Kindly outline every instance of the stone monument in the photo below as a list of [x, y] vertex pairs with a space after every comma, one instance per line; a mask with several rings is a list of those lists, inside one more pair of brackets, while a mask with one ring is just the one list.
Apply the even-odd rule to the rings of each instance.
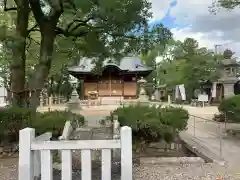
[[81, 110], [79, 96], [77, 92], [77, 82], [78, 82], [76, 78], [72, 76], [71, 79], [71, 84], [73, 85], [73, 89], [70, 100], [69, 101], [67, 105], [68, 105], [68, 109], [73, 112], [76, 113], [80, 110]]
[[146, 93], [145, 89], [146, 83], [147, 82], [142, 76], [140, 80], [138, 80], [140, 90], [139, 91], [139, 96], [138, 100], [141, 102], [144, 102], [149, 101], [149, 98]]
[[238, 81], [237, 74], [237, 69], [239, 65], [236, 60], [236, 59], [231, 56], [233, 56], [233, 52], [231, 50], [227, 49], [226, 49], [223, 54], [224, 58], [221, 63], [221, 77], [219, 80], [219, 82], [223, 84], [224, 88], [224, 97], [226, 98], [230, 97], [234, 95], [234, 84]]

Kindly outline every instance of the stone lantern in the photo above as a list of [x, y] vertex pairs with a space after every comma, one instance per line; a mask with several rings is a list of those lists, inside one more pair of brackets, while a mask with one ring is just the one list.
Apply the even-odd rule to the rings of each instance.
[[78, 80], [75, 77], [71, 76], [70, 81], [70, 82], [73, 86], [73, 90], [71, 96], [71, 97], [68, 103], [68, 109], [73, 112], [75, 112], [79, 110], [80, 110], [80, 103], [79, 96], [77, 92], [77, 84]]
[[221, 63], [221, 77], [219, 80], [219, 82], [223, 84], [224, 88], [224, 96], [225, 98], [230, 97], [234, 95], [234, 84], [238, 81], [237, 74], [237, 69], [239, 65], [236, 60], [235, 58], [232, 58], [233, 54], [234, 53], [230, 50], [226, 49], [223, 54], [224, 58]]
[[148, 101], [149, 99], [149, 98], [146, 93], [145, 88], [147, 81], [141, 77], [141, 79], [137, 81], [139, 85], [140, 90], [139, 91], [139, 99], [137, 100], [142, 101]]

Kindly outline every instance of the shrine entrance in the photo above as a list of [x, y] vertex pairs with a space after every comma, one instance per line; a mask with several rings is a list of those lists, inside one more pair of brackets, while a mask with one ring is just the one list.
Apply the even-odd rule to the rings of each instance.
[[101, 81], [100, 79], [98, 82], [98, 88], [99, 96], [123, 96], [123, 81], [120, 75], [119, 70], [116, 66], [107, 66], [102, 73]]
[[222, 83], [218, 83], [216, 89], [216, 99], [218, 102], [222, 100], [224, 97], [224, 85]]

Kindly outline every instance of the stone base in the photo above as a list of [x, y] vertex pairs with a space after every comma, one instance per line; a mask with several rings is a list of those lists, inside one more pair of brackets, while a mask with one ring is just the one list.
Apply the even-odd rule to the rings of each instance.
[[0, 158], [5, 157], [14, 157], [18, 156], [18, 144], [12, 143], [14, 144], [8, 144], [1, 146], [0, 147]]
[[82, 109], [79, 102], [68, 102], [67, 106], [69, 111], [78, 111]]
[[149, 101], [149, 97], [146, 95], [139, 95], [139, 96], [138, 100], [141, 101], [146, 102], [144, 101]]

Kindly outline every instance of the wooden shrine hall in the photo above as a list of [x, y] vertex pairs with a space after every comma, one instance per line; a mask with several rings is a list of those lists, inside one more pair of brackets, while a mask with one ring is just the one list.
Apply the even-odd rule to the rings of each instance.
[[70, 74], [79, 79], [83, 79], [84, 89], [83, 87], [84, 95], [84, 99], [88, 99], [91, 92], [96, 92], [98, 97], [121, 97], [125, 99], [137, 99], [137, 81], [142, 77], [146, 77], [151, 73], [153, 69], [144, 65], [138, 57], [124, 57], [118, 63], [114, 63], [108, 59], [103, 62], [103, 66], [101, 69], [101, 73], [97, 74], [93, 72], [95, 65], [94, 63], [96, 59], [85, 58], [81, 59], [78, 66], [69, 67], [68, 70]]

